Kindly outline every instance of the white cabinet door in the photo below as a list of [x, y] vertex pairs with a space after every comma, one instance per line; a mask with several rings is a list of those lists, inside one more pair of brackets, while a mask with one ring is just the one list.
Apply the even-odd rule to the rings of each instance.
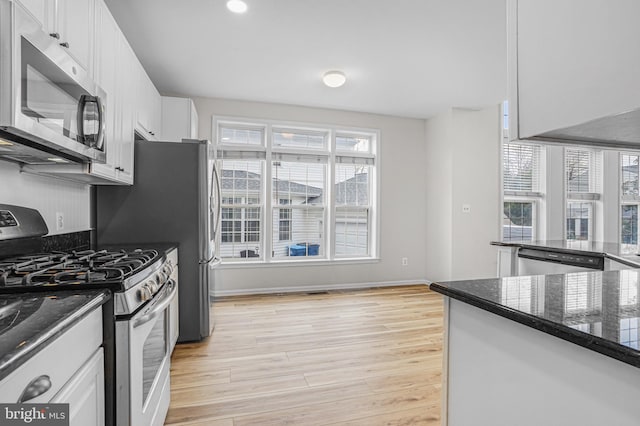
[[517, 105], [512, 102], [510, 114], [517, 107], [518, 122], [510, 121], [511, 129], [519, 125], [519, 129], [510, 135], [511, 139], [526, 138], [590, 121], [599, 118], [640, 108], [640, 50], [637, 45], [640, 38], [640, 26], [637, 21], [640, 14], [640, 3], [636, 0], [623, 0], [612, 2], [597, 0], [513, 0], [510, 4], [510, 40], [515, 48], [510, 51], [510, 99], [517, 99]]
[[97, 84], [105, 91], [107, 96], [106, 105], [106, 121], [105, 140], [106, 160], [105, 164], [94, 164], [92, 169], [94, 173], [107, 178], [116, 179], [120, 147], [120, 135], [118, 129], [119, 114], [118, 95], [118, 85], [122, 83], [117, 81], [116, 75], [119, 53], [119, 29], [104, 1], [98, 0], [96, 6], [96, 68], [95, 72]]
[[105, 424], [104, 383], [104, 364], [103, 349], [99, 348], [96, 352], [76, 373], [55, 396], [50, 402], [55, 403], [69, 403], [69, 426], [101, 426]]
[[55, 2], [48, 0], [19, 0], [26, 10], [30, 12], [33, 16], [41, 25], [45, 31], [49, 31], [51, 24], [51, 17], [53, 13], [54, 9]]
[[70, 54], [88, 71], [90, 75], [93, 75], [92, 65], [94, 37], [94, 14], [95, 0], [57, 0], [57, 6], [55, 24], [56, 31], [60, 36], [60, 42], [64, 45], [66, 42]]
[[129, 184], [133, 184], [134, 170], [134, 141], [135, 137], [134, 133], [136, 116], [136, 85], [138, 80], [135, 78], [136, 74], [137, 58], [123, 35], [121, 35], [121, 53], [119, 63], [118, 79], [122, 89], [120, 102], [121, 101], [120, 129], [121, 141], [119, 155], [119, 164], [118, 177], [121, 182]]
[[137, 128], [147, 140], [159, 140], [161, 133], [161, 97], [159, 93], [148, 76], [142, 65], [138, 61], [138, 76], [139, 80], [138, 87], [137, 118]]

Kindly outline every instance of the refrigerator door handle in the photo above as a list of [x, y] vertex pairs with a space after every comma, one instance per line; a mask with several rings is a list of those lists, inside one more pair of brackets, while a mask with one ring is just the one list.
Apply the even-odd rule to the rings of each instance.
[[[216, 242], [218, 232], [220, 224], [220, 220], [222, 211], [221, 200], [221, 183], [217, 167], [214, 160], [212, 180], [216, 183], [215, 184], [216, 193], [211, 197], [215, 200], [216, 208], [216, 213], [214, 217], [214, 225], [213, 229], [214, 243]], [[211, 189], [212, 193], [214, 191], [213, 184]]]

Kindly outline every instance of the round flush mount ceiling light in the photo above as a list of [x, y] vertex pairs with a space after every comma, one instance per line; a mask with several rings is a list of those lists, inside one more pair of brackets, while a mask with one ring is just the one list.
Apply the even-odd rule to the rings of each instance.
[[346, 76], [342, 71], [328, 71], [324, 74], [322, 79], [325, 85], [332, 88], [336, 88], [342, 86], [346, 81]]
[[247, 4], [244, 1], [240, 0], [229, 0], [226, 4], [227, 8], [232, 12], [236, 13], [241, 14], [246, 12], [248, 8]]

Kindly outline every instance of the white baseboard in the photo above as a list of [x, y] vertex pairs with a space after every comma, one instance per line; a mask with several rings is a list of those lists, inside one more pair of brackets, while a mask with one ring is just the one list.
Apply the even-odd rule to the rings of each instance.
[[379, 287], [386, 287], [412, 285], [428, 285], [429, 281], [423, 278], [412, 280], [361, 283], [330, 284], [324, 285], [295, 286], [287, 287], [276, 287], [226, 290], [220, 290], [214, 291], [214, 297], [219, 297], [245, 295], [257, 295], [264, 294], [287, 293], [313, 292], [334, 290], [357, 289], [361, 289]]

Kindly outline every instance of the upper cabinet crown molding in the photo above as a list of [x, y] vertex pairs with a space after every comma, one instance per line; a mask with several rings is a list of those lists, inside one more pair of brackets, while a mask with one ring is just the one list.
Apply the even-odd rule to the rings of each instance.
[[636, 16], [640, 16], [640, 2], [629, 0], [606, 2], [595, 0], [508, 0], [509, 96], [510, 140], [532, 140], [615, 147], [640, 148], [640, 50], [638, 46], [640, 31]]

